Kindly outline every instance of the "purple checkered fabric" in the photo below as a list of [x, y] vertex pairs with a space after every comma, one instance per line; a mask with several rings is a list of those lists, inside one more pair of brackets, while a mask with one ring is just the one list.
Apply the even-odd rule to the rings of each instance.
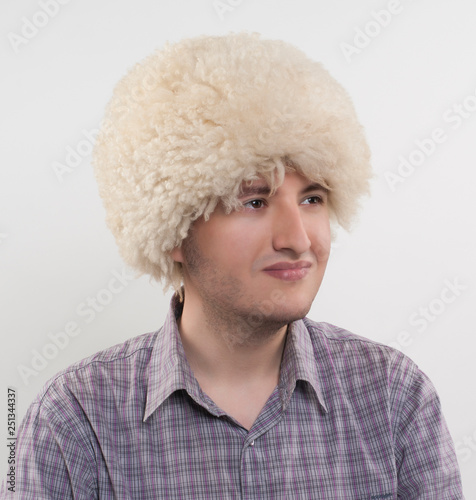
[[323, 499], [336, 500], [419, 499], [438, 500], [463, 498], [458, 468], [453, 445], [441, 412], [438, 397], [431, 383], [415, 364], [399, 352], [331, 325], [303, 319], [290, 325], [278, 384], [249, 432], [220, 409], [200, 388], [185, 358], [172, 308], [161, 331], [134, 338], [73, 365], [50, 381], [30, 407], [19, 431], [17, 447], [17, 481], [15, 494], [9, 494], [4, 483], [0, 498], [47, 500], [138, 499]]

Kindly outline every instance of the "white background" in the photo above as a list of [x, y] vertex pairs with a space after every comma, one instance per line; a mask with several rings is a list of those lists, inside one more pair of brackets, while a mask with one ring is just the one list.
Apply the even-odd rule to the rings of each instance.
[[[46, 16], [39, 0], [4, 0], [0, 9], [0, 50], [2, 55], [0, 205], [1, 394], [6, 395], [7, 386], [17, 389], [19, 420], [37, 392], [50, 377], [73, 362], [125, 339], [160, 327], [170, 299], [146, 277], [125, 280], [123, 290], [110, 296], [105, 291], [115, 272], [133, 276], [125, 269], [104, 223], [104, 215], [91, 168], [87, 133], [97, 128], [115, 83], [132, 65], [166, 42], [201, 34], [219, 34], [243, 30], [260, 32], [266, 37], [283, 39], [297, 45], [313, 58], [321, 61], [352, 95], [372, 148], [375, 177], [372, 197], [366, 204], [359, 223], [351, 234], [339, 233], [325, 280], [309, 316], [317, 320], [328, 321], [375, 340], [396, 345], [418, 363], [436, 385], [457, 448], [467, 499], [476, 498], [476, 377], [475, 304], [476, 124], [476, 5], [473, 0], [436, 1], [422, 0], [379, 1], [267, 0], [222, 0], [222, 11], [215, 0], [65, 1]], [[392, 188], [386, 176], [411, 156], [419, 165]], [[444, 138], [430, 153], [415, 153], [419, 142], [435, 133]], [[57, 349], [50, 339], [70, 322], [78, 324], [75, 337], [58, 336], [64, 343]], [[93, 315], [85, 314], [87, 297], [111, 301]], [[391, 7], [398, 11], [384, 27], [377, 24], [375, 13]], [[462, 105], [464, 118], [456, 122], [456, 106]], [[0, 435], [6, 435], [6, 419], [2, 415]], [[457, 291], [448, 293], [447, 282], [456, 284]], [[70, 170], [57, 175], [60, 163]], [[80, 153], [73, 163], [71, 149]]]

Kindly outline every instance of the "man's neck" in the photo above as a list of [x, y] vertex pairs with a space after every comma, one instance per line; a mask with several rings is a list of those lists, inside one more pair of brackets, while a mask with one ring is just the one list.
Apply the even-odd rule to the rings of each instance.
[[233, 321], [224, 321], [217, 317], [209, 318], [204, 308], [185, 299], [182, 315], [178, 323], [183, 345], [187, 359], [202, 389], [216, 404], [242, 424], [245, 428], [249, 429], [278, 383], [282, 356], [286, 339], [287, 326], [268, 325], [270, 330], [265, 332], [266, 325], [261, 324], [258, 332], [256, 328]]

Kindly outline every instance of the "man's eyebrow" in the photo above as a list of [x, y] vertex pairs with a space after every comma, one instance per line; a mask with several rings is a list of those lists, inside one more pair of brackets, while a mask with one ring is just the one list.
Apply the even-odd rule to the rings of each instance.
[[[266, 196], [270, 195], [271, 191], [270, 187], [267, 185], [256, 185], [246, 186], [246, 185], [241, 188], [241, 190], [238, 197], [259, 196]], [[318, 183], [311, 183], [302, 190], [302, 194], [307, 194], [311, 192], [320, 191], [326, 193], [330, 190]]]
[[266, 196], [270, 194], [271, 190], [269, 186], [265, 185], [249, 186], [244, 185], [241, 189], [239, 195], [239, 197], [244, 197], [258, 195]]
[[326, 193], [330, 192], [328, 191], [330, 190], [318, 183], [312, 183], [303, 189], [302, 193], [305, 194], [315, 191], [322, 191]]

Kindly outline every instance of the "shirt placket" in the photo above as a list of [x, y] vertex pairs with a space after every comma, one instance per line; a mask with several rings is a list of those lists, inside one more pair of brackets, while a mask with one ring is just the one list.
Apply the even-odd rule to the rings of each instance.
[[278, 424], [283, 417], [283, 404], [279, 394], [279, 390], [276, 388], [260, 414], [258, 418], [244, 439], [241, 454], [240, 472], [241, 494], [241, 499], [252, 500], [256, 500], [268, 497], [263, 490], [263, 486], [267, 484], [267, 474], [270, 464], [266, 457], [269, 456], [267, 452], [265, 435], [274, 427]]

